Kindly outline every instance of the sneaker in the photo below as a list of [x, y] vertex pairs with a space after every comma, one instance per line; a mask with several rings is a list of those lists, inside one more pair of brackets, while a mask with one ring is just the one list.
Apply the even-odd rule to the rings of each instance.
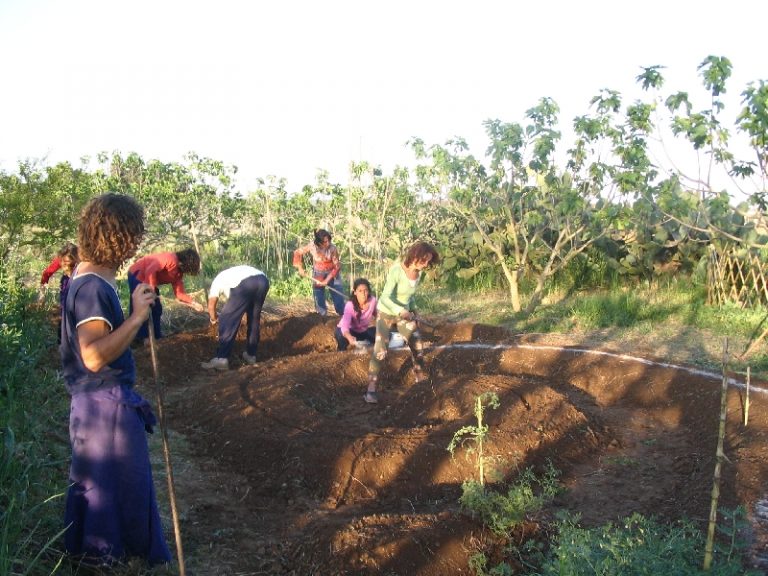
[[242, 355], [242, 357], [244, 361], [247, 365], [255, 365], [256, 363], [256, 357], [255, 355], [251, 355], [245, 351], [244, 351]]
[[207, 362], [201, 363], [201, 367], [206, 370], [214, 370], [225, 371], [229, 369], [228, 360], [227, 358], [221, 358], [215, 357]]
[[376, 392], [368, 391], [367, 391], [364, 396], [364, 400], [365, 402], [370, 404], [374, 404], [378, 403], [378, 399], [377, 394]]

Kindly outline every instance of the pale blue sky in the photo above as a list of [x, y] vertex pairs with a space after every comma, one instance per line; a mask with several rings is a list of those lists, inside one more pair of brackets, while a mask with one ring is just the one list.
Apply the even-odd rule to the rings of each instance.
[[357, 1], [313, 0], [270, 2], [171, 0], [0, 0], [0, 60], [3, 78], [0, 94], [0, 168], [14, 170], [17, 159], [46, 157], [48, 164], [114, 150], [175, 162], [191, 151], [239, 166], [241, 188], [248, 189], [259, 175], [287, 177], [289, 190], [314, 181], [318, 168], [329, 170], [332, 181], [345, 182], [350, 160], [366, 160], [385, 169], [413, 163], [405, 141], [414, 136], [439, 144], [456, 135], [465, 137], [479, 155], [486, 146], [482, 123], [488, 117], [517, 122], [544, 95], [561, 105], [561, 128], [568, 127], [573, 117], [587, 112], [590, 98], [606, 87], [620, 90], [626, 97], [641, 95], [633, 82], [641, 66], [666, 65], [667, 88], [695, 92], [700, 85], [695, 67], [709, 54], [728, 56], [735, 66], [729, 95], [734, 115], [739, 94], [749, 80], [768, 79], [764, 45], [768, 3], [755, 0], [681, 2], [656, 0], [632, 2], [590, 0], [490, 1], [420, 0]]

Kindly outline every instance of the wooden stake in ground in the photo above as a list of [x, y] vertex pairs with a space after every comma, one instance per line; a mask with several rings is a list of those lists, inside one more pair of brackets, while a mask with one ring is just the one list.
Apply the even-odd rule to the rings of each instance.
[[746, 386], [744, 408], [744, 424], [745, 428], [748, 424], [748, 420], [750, 401], [750, 383], [751, 379], [750, 372], [750, 368], [748, 365], [747, 369]]
[[168, 438], [165, 422], [164, 411], [163, 392], [160, 380], [156, 352], [154, 328], [151, 317], [148, 322], [150, 349], [154, 375], [157, 407], [159, 424], [161, 434], [167, 477], [168, 491], [175, 537], [180, 576], [186, 576], [180, 527], [175, 494], [175, 487]]
[[722, 378], [721, 395], [720, 416], [713, 486], [711, 494], [711, 503], [708, 528], [703, 566], [703, 571], [709, 571], [712, 561], [715, 531], [717, 519], [717, 509], [720, 490], [721, 470], [722, 464], [725, 457], [723, 448], [727, 416], [727, 403], [728, 381], [727, 373], [728, 349], [728, 341], [726, 337], [723, 346], [723, 357]]

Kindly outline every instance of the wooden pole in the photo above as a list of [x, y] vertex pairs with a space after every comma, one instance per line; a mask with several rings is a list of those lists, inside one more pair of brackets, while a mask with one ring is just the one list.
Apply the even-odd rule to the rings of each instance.
[[703, 571], [709, 571], [711, 566], [714, 546], [714, 540], [717, 518], [717, 509], [720, 490], [720, 484], [722, 463], [725, 459], [723, 447], [726, 427], [727, 409], [728, 378], [726, 373], [728, 356], [728, 341], [725, 337], [723, 347], [723, 361], [720, 411], [718, 437], [713, 485], [711, 495], [711, 503], [703, 566]]
[[747, 367], [746, 388], [744, 408], [744, 426], [747, 427], [748, 423], [749, 410], [750, 404], [750, 383], [751, 379], [750, 370], [750, 366]]
[[168, 490], [173, 523], [180, 576], [186, 576], [179, 519], [176, 501], [174, 480], [167, 431], [165, 423], [163, 395], [159, 374], [155, 342], [155, 334], [151, 316], [148, 321], [150, 348], [152, 362], [154, 375], [158, 417], [161, 433], [164, 457], [166, 466]]

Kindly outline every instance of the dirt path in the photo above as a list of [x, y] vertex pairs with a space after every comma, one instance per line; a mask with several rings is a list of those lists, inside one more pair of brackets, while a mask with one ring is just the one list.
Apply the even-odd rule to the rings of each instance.
[[[688, 517], [701, 522], [708, 516], [721, 385], [717, 379], [622, 358], [576, 353], [567, 349], [529, 349], [514, 346], [534, 339], [510, 336], [501, 329], [480, 325], [440, 323], [426, 335], [434, 346], [427, 354], [429, 381], [415, 385], [407, 352], [390, 352], [382, 378], [381, 402], [373, 407], [362, 402], [368, 357], [334, 351], [333, 322], [312, 315], [264, 321], [257, 366], [237, 366], [225, 373], [201, 374], [198, 365], [214, 351], [213, 337], [207, 330], [176, 335], [162, 341], [158, 351], [163, 379], [168, 383], [167, 405], [188, 567], [194, 575], [296, 574], [365, 574], [420, 575], [468, 574], [467, 559], [479, 545], [493, 541], [478, 523], [458, 512], [461, 482], [476, 475], [471, 463], [461, 456], [452, 459], [446, 448], [456, 430], [471, 423], [474, 397], [488, 390], [498, 394], [502, 406], [487, 413], [492, 437], [487, 451], [503, 459], [505, 476], [512, 479], [518, 469], [553, 462], [568, 490], [520, 531], [535, 535], [558, 508], [581, 513], [582, 525], [598, 525], [637, 512], [666, 519]], [[733, 464], [725, 466], [721, 505], [731, 507], [743, 502], [751, 512], [768, 484], [768, 425], [765, 394], [753, 394], [749, 428], [743, 428], [739, 392], [730, 390], [726, 453]], [[136, 353], [140, 374], [152, 375], [147, 353]], [[162, 461], [157, 461], [155, 474], [162, 476]]]

